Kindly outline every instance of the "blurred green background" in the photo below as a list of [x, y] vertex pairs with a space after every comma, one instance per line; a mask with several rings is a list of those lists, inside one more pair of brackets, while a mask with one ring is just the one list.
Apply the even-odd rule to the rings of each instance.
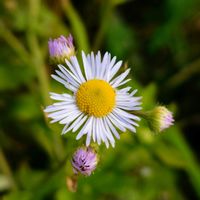
[[[200, 0], [87, 0], [83, 1], [55, 0], [0, 0], [0, 7], [0, 166], [0, 199], [7, 200], [62, 200], [66, 199], [111, 200], [191, 200], [200, 199], [200, 185], [199, 154], [200, 150], [198, 137], [200, 122], [199, 108], [200, 70]], [[176, 123], [171, 128], [158, 135], [151, 132], [148, 128], [146, 122], [142, 120], [136, 134], [128, 133], [123, 133], [120, 140], [116, 143], [115, 149], [100, 147], [100, 162], [94, 174], [87, 178], [80, 176], [77, 192], [70, 192], [66, 185], [66, 177], [71, 175], [72, 171], [69, 160], [73, 152], [82, 141], [75, 141], [75, 134], [60, 135], [62, 127], [58, 125], [50, 125], [44, 116], [42, 109], [51, 103], [48, 93], [49, 91], [62, 92], [64, 88], [50, 78], [50, 74], [56, 69], [49, 65], [47, 41], [51, 38], [58, 37], [62, 34], [67, 36], [69, 32], [73, 34], [78, 55], [82, 49], [87, 52], [100, 50], [103, 52], [108, 51], [131, 66], [132, 79], [131, 86], [139, 89], [139, 95], [143, 96], [143, 110], [151, 109], [158, 104], [165, 105], [174, 112]]]

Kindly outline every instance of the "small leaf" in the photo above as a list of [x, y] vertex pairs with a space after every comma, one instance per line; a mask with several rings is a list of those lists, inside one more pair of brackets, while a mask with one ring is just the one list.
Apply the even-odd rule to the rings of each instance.
[[175, 148], [171, 146], [167, 146], [163, 144], [164, 145], [159, 144], [161, 145], [155, 145], [155, 146], [154, 150], [157, 156], [166, 164], [173, 167], [178, 168], [185, 168], [187, 166], [187, 162], [183, 157], [178, 149]]

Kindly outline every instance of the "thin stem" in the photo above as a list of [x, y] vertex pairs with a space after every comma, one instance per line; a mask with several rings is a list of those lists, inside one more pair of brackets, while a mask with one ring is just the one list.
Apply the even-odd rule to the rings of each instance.
[[47, 105], [51, 103], [48, 93], [49, 93], [49, 83], [46, 70], [45, 68], [45, 64], [43, 61], [42, 54], [39, 47], [37, 39], [35, 35], [31, 33], [29, 33], [29, 35], [27, 36], [29, 43], [30, 48], [31, 46], [32, 56], [32, 65], [35, 67], [39, 83], [41, 96], [42, 96], [43, 102], [46, 106]]
[[7, 43], [15, 52], [21, 59], [24, 63], [29, 64], [29, 60], [30, 56], [27, 52], [24, 46], [23, 45], [15, 35], [7, 28], [3, 22], [3, 21], [0, 20], [0, 37], [2, 37]]
[[3, 152], [0, 148], [0, 164], [1, 162], [0, 168], [4, 174], [8, 176], [14, 190], [18, 189], [17, 188], [17, 186], [13, 177], [13, 175], [8, 163], [6, 157], [5, 157]]
[[[46, 106], [47, 105], [51, 103], [51, 101], [48, 94], [49, 92], [49, 83], [46, 70], [45, 67], [44, 59], [42, 56], [42, 54], [35, 31], [34, 26], [35, 28], [38, 22], [38, 16], [40, 9], [40, 0], [29, 0], [29, 6], [30, 10], [29, 21], [30, 19], [29, 27], [27, 33], [27, 38], [29, 46], [31, 52], [32, 64], [35, 68], [37, 75], [39, 83], [41, 96], [42, 96], [43, 102]], [[53, 132], [52, 135], [53, 135], [55, 152], [59, 160], [62, 159], [64, 151], [62, 150], [64, 149], [62, 141], [59, 135], [58, 134]]]
[[46, 70], [45, 69], [45, 63], [43, 62], [42, 53], [39, 47], [38, 41], [36, 36], [35, 33], [34, 27], [36, 27], [37, 23], [37, 16], [39, 12], [40, 6], [40, 0], [30, 0], [30, 17], [29, 19], [30, 21], [28, 29], [27, 34], [28, 43], [30, 48], [31, 54], [32, 64], [35, 69], [37, 74], [40, 87], [40, 91], [43, 101], [43, 102], [45, 105], [50, 104], [50, 101], [48, 93], [49, 91], [49, 83]]
[[131, 111], [131, 113], [144, 119], [147, 120], [149, 119], [149, 114], [148, 116], [149, 111], [141, 111], [137, 110], [139, 111]]
[[69, 20], [71, 24], [73, 30], [73, 34], [75, 37], [80, 50], [85, 50], [83, 51], [88, 52], [90, 48], [89, 49], [89, 44], [86, 30], [84, 25], [79, 15], [78, 14], [70, 1], [71, 0], [60, 0], [61, 2], [62, 7], [65, 13], [65, 14]]
[[110, 0], [103, 2], [103, 4], [102, 15], [100, 25], [96, 35], [95, 38], [94, 46], [93, 47], [94, 51], [97, 51], [101, 45], [103, 39], [105, 34], [105, 32], [109, 24], [110, 14], [111, 16], [113, 6], [112, 5], [111, 1]]
[[200, 169], [198, 164], [193, 154], [183, 136], [180, 132], [175, 131], [168, 134], [167, 135], [167, 140], [171, 140], [169, 141], [176, 146], [182, 154], [187, 162], [187, 166], [186, 170], [190, 178], [191, 182], [193, 185], [194, 189], [195, 189], [198, 196], [199, 198], [200, 196]]
[[166, 87], [171, 88], [176, 87], [183, 83], [188, 79], [194, 75], [198, 73], [200, 73], [200, 59], [197, 59], [197, 60], [185, 67], [180, 71], [169, 79], [166, 84]]

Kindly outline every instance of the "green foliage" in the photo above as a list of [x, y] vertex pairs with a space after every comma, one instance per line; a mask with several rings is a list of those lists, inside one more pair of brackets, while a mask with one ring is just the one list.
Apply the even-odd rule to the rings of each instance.
[[[134, 37], [134, 34], [130, 29], [119, 17], [114, 15], [112, 18], [110, 18], [109, 26], [106, 40], [107, 42], [108, 50], [112, 50], [112, 54], [118, 56], [119, 58], [123, 58], [133, 50], [136, 44], [136, 41]], [[123, 48], [123, 52], [122, 50]]]

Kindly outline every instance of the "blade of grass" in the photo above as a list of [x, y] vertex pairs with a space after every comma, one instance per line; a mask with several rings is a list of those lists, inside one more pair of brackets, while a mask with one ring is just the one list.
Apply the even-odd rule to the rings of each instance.
[[167, 140], [168, 140], [177, 147], [187, 161], [187, 168], [186, 170], [192, 184], [195, 190], [198, 197], [200, 198], [200, 169], [198, 164], [193, 154], [183, 136], [180, 131], [176, 130], [177, 131], [172, 131], [168, 134], [166, 134], [166, 136]]
[[88, 35], [84, 25], [83, 22], [75, 9], [70, 1], [71, 0], [60, 0], [61, 2], [62, 7], [64, 12], [66, 16], [69, 20], [71, 24], [73, 30], [73, 34], [77, 42], [78, 47], [80, 50], [84, 50], [85, 52], [89, 52], [90, 48], [89, 49], [89, 44]]
[[[37, 75], [39, 83], [41, 96], [42, 96], [43, 102], [46, 106], [47, 105], [51, 103], [51, 101], [48, 94], [50, 90], [49, 89], [49, 81], [47, 75], [47, 71], [46, 73], [44, 58], [42, 57], [42, 53], [40, 48], [39, 46], [38, 39], [35, 32], [35, 27], [38, 26], [38, 15], [40, 11], [40, 0], [29, 0], [29, 10], [30, 8], [29, 17], [29, 26], [27, 32], [27, 36], [28, 44], [30, 49], [32, 61], [32, 64], [35, 68]], [[59, 134], [57, 134], [52, 131], [49, 132], [53, 135], [53, 136], [55, 152], [58, 159], [59, 160], [63, 158], [64, 154], [64, 149], [63, 145], [62, 140]]]

